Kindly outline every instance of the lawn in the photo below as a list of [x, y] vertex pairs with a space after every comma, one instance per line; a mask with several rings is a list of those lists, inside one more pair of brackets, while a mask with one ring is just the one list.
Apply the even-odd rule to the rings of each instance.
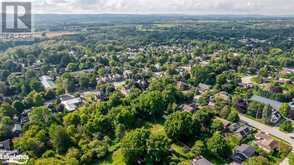
[[164, 129], [164, 126], [160, 124], [153, 124], [150, 128], [150, 130], [151, 134], [156, 135], [162, 135], [166, 136], [166, 133]]

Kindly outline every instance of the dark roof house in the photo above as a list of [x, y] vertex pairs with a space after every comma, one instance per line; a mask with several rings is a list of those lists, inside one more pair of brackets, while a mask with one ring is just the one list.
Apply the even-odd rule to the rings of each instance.
[[244, 127], [240, 127], [240, 128], [236, 130], [236, 133], [242, 138], [243, 138], [250, 134], [251, 132], [251, 131], [250, 127], [246, 126], [242, 126]]
[[206, 159], [204, 157], [200, 156], [200, 157], [195, 158], [191, 161], [190, 165], [214, 165]]
[[240, 163], [241, 163], [249, 158], [254, 156], [256, 154], [256, 150], [252, 147], [246, 144], [242, 144], [242, 145], [237, 147], [234, 152], [233, 159], [235, 162]]
[[10, 139], [6, 139], [8, 140], [1, 141], [0, 144], [0, 149], [3, 150], [10, 150]]
[[230, 125], [228, 129], [232, 132], [235, 132], [236, 131], [241, 127], [240, 124], [236, 123], [234, 123]]

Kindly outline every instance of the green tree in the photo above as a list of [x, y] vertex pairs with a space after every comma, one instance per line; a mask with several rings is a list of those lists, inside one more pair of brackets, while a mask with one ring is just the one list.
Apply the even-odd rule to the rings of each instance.
[[51, 125], [49, 129], [49, 132], [50, 140], [57, 153], [61, 154], [65, 153], [70, 146], [71, 144], [71, 139], [66, 130], [66, 129], [61, 126], [53, 125]]
[[124, 155], [125, 161], [128, 164], [135, 164], [137, 161], [138, 160], [146, 157], [147, 152], [147, 148], [146, 143], [150, 135], [150, 133], [148, 130], [142, 129], [136, 129], [126, 134], [121, 141], [121, 146], [122, 154]]
[[230, 147], [228, 145], [224, 138], [221, 134], [220, 132], [215, 132], [212, 137], [208, 139], [207, 143], [207, 147], [209, 151], [213, 154], [218, 157], [225, 158], [227, 158], [231, 153]]
[[[260, 112], [262, 112], [262, 111], [264, 107], [263, 105], [257, 102], [253, 101], [251, 102], [250, 102], [248, 107], [247, 114], [253, 117], [258, 118], [259, 118], [261, 117]], [[259, 116], [260, 114], [260, 117]]]
[[223, 122], [217, 119], [213, 120], [213, 121], [211, 125], [211, 130], [209, 130], [213, 133], [217, 131], [222, 131], [224, 127]]
[[41, 82], [35, 79], [31, 80], [29, 84], [31, 89], [37, 91], [37, 92], [41, 92], [43, 90], [43, 86], [42, 86]]
[[0, 81], [0, 94], [2, 95], [6, 95], [8, 91], [8, 85], [4, 82]]
[[10, 136], [12, 132], [11, 131], [13, 124], [13, 123], [10, 117], [4, 116], [2, 118], [1, 116], [0, 127], [0, 140], [6, 140]]
[[287, 120], [283, 122], [282, 122], [279, 127], [280, 129], [280, 130], [288, 132], [292, 132], [293, 130], [292, 122], [288, 120]]
[[209, 129], [213, 120], [214, 116], [214, 114], [208, 110], [204, 109], [200, 109], [202, 110], [199, 110], [192, 115], [192, 123], [190, 127], [191, 127], [193, 132], [191, 133], [195, 136], [196, 135], [200, 136], [204, 134], [205, 133], [209, 133]]
[[166, 121], [164, 125], [165, 130], [167, 134], [167, 136], [173, 140], [182, 140], [189, 139], [192, 135], [193, 137], [192, 121], [192, 117], [190, 113], [178, 112], [177, 112], [170, 114]]
[[234, 111], [230, 111], [232, 112], [228, 115], [227, 121], [228, 120], [232, 122], [238, 122], [240, 120], [238, 112]]
[[8, 105], [10, 104], [6, 102], [2, 102], [2, 104], [0, 106], [0, 116], [6, 116], [13, 117], [14, 113], [15, 115], [15, 110], [10, 106], [12, 105]]
[[81, 120], [79, 114], [74, 112], [72, 113], [70, 113], [63, 117], [65, 118], [63, 118], [64, 124], [66, 126], [72, 125], [77, 126], [79, 123], [80, 125]]
[[197, 140], [191, 149], [191, 154], [190, 158], [194, 158], [198, 156], [200, 156], [206, 151], [206, 147], [203, 141], [199, 140], [198, 141]]
[[62, 165], [66, 163], [62, 160], [55, 158], [40, 158], [42, 159], [38, 159], [33, 163], [36, 165], [45, 165], [43, 164], [50, 165]]
[[220, 115], [221, 118], [227, 119], [227, 118], [231, 112], [231, 110], [229, 106], [224, 106], [221, 110], [219, 115]]
[[272, 113], [272, 108], [268, 105], [266, 106], [265, 106], [263, 110], [262, 117], [265, 123], [268, 124], [273, 124], [271, 123]]
[[17, 100], [13, 102], [13, 108], [18, 112], [16, 113], [21, 113], [25, 108], [24, 104], [20, 101], [18, 100]]
[[18, 149], [23, 152], [26, 152], [29, 156], [34, 157], [39, 157], [46, 151], [48, 146], [46, 146], [48, 139], [47, 132], [42, 128], [36, 125], [33, 125], [29, 127], [29, 129], [19, 138], [15, 139], [14, 143], [14, 147], [17, 149]]
[[44, 102], [43, 96], [41, 94], [34, 91], [30, 93], [25, 99], [25, 103], [26, 103], [28, 107], [34, 107], [32, 106], [37, 107], [42, 106]]
[[289, 104], [285, 103], [284, 103], [280, 106], [279, 111], [284, 117], [288, 117], [290, 111], [290, 107]]
[[292, 152], [291, 152], [288, 157], [289, 159], [289, 165], [294, 165], [294, 153]]
[[161, 92], [157, 91], [149, 91], [140, 95], [138, 99], [136, 99], [134, 103], [133, 103], [136, 110], [137, 115], [141, 117], [141, 118], [154, 120], [155, 119], [160, 118], [163, 114], [167, 107], [165, 100], [162, 95]]
[[79, 82], [80, 87], [84, 89], [88, 88], [89, 86], [89, 78], [85, 76], [81, 76], [83, 77], [80, 77]]
[[169, 153], [168, 153], [170, 145], [170, 140], [166, 137], [162, 135], [151, 135], [147, 141], [147, 150], [148, 158], [147, 162], [152, 162], [152, 164], [156, 164], [161, 162], [162, 163], [167, 162], [168, 157]]
[[108, 146], [105, 142], [95, 139], [91, 141], [85, 140], [87, 139], [82, 139], [79, 143], [79, 145], [81, 148], [83, 152], [80, 159], [81, 159], [82, 164], [90, 164], [94, 162], [96, 159], [101, 160], [107, 155], [108, 151]]
[[53, 120], [52, 114], [48, 109], [48, 108], [43, 107], [39, 107], [37, 108], [33, 108], [32, 112], [30, 113], [29, 114], [29, 118], [30, 124], [42, 126], [40, 127], [46, 127], [50, 125]]
[[71, 72], [77, 71], [78, 69], [78, 64], [74, 63], [69, 63], [66, 68], [66, 71]]

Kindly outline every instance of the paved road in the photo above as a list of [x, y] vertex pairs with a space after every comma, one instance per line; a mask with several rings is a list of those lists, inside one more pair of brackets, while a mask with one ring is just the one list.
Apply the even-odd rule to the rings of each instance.
[[[288, 134], [281, 131], [276, 127], [271, 127], [256, 121], [249, 118], [245, 116], [240, 114], [239, 116], [240, 116], [241, 121], [245, 122], [254, 127], [262, 131], [270, 134], [286, 141], [291, 144], [293, 149], [294, 149], [294, 139], [293, 139], [289, 137], [294, 137], [294, 134], [292, 133], [290, 133]], [[280, 165], [289, 165], [289, 162], [287, 157], [286, 159], [281, 162]]]
[[281, 165], [289, 165], [289, 159], [287, 158], [283, 160], [280, 164]]
[[294, 137], [293, 133], [285, 133], [281, 131], [276, 127], [271, 127], [256, 121], [249, 118], [243, 115], [240, 115], [240, 117], [241, 121], [245, 122], [254, 127], [262, 131], [270, 134], [286, 141], [291, 144], [294, 149], [294, 139], [290, 138], [292, 136]]

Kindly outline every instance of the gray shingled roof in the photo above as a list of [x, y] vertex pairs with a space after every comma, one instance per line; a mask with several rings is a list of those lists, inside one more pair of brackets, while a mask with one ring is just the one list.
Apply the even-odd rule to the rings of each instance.
[[269, 105], [273, 108], [277, 110], [279, 110], [279, 109], [282, 104], [281, 102], [273, 100], [263, 97], [254, 95], [255, 96], [252, 96], [250, 100], [253, 101], [255, 101], [265, 105]]
[[213, 164], [206, 159], [202, 157], [198, 158], [200, 159], [193, 159], [191, 165], [211, 165]]
[[205, 84], [201, 83], [197, 86], [202, 90], [209, 90], [211, 87], [212, 86]]
[[240, 152], [238, 153], [243, 153], [244, 154], [248, 157], [251, 157], [255, 155], [256, 150], [252, 147], [246, 144], [243, 144], [237, 148], [236, 151]]

